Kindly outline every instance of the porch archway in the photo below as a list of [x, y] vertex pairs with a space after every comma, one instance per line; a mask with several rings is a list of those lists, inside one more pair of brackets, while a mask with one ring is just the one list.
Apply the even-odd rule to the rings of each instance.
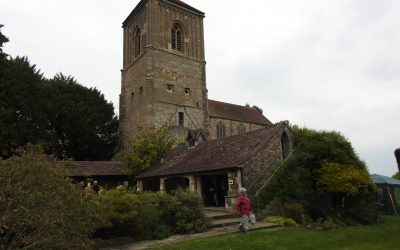
[[188, 189], [189, 187], [189, 178], [185, 177], [172, 177], [165, 180], [165, 190], [167, 193], [171, 193], [172, 191], [180, 188], [183, 189]]

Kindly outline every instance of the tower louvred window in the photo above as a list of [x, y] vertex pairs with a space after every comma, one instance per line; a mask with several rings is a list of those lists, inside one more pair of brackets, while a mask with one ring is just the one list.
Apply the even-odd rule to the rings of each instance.
[[172, 49], [183, 52], [183, 34], [181, 26], [178, 24], [174, 24], [174, 25], [171, 31], [171, 43]]

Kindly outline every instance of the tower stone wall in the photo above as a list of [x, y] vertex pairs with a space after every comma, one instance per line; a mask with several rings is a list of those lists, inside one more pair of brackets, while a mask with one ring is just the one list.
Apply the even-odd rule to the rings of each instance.
[[[135, 126], [145, 124], [157, 128], [166, 126], [179, 141], [186, 137], [188, 129], [206, 129], [208, 125], [207, 102], [207, 93], [205, 77], [205, 71], [203, 21], [204, 14], [179, 1], [157, 0], [142, 0], [123, 23], [124, 44], [123, 49], [123, 66], [121, 80], [120, 111], [120, 131], [123, 144], [128, 137], [135, 136]], [[171, 36], [171, 32], [175, 26], [179, 27], [179, 38], [175, 41]], [[177, 50], [176, 41], [180, 43]]]

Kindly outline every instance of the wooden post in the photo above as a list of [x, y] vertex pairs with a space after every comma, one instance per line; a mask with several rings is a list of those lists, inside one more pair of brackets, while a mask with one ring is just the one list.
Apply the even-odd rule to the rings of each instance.
[[201, 179], [200, 175], [197, 175], [196, 178], [196, 190], [199, 196], [202, 197], [202, 192]]
[[195, 191], [196, 193], [196, 180], [194, 175], [190, 175], [192, 176], [188, 176], [189, 182], [189, 191], [194, 193]]
[[142, 192], [143, 190], [143, 181], [142, 180], [138, 180], [137, 183], [137, 192]]
[[160, 192], [165, 192], [165, 178], [160, 178]]

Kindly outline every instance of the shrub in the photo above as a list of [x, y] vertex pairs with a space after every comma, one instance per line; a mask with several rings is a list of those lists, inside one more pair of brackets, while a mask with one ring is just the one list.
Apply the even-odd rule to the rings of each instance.
[[328, 218], [327, 217], [323, 223], [323, 227], [325, 230], [332, 229], [337, 229], [338, 227], [338, 226], [333, 218], [329, 217]]
[[101, 211], [96, 203], [84, 197], [78, 186], [71, 183], [71, 180], [65, 178], [65, 174], [57, 164], [54, 158], [42, 154], [39, 147], [28, 145], [25, 149], [18, 152], [19, 156], [15, 156], [6, 160], [0, 160], [0, 209], [1, 213], [0, 222], [0, 249], [15, 249], [19, 248], [36, 249], [83, 249], [91, 247], [90, 235], [96, 228], [102, 224]]
[[325, 162], [319, 172], [319, 178], [316, 184], [317, 188], [318, 188], [329, 193], [340, 194], [343, 196], [352, 196], [366, 194], [373, 194], [377, 191], [373, 182], [366, 169], [358, 168], [351, 165], [345, 165], [337, 163]]
[[158, 240], [161, 239], [168, 237], [171, 235], [170, 228], [168, 226], [162, 225], [157, 225], [155, 231], [153, 233], [153, 237]]
[[[349, 141], [338, 132], [320, 131], [304, 128], [293, 127], [292, 130], [296, 136], [295, 143], [296, 150], [259, 194], [256, 201], [260, 208], [269, 203], [274, 214], [277, 214], [290, 217], [300, 222], [303, 213], [312, 219], [333, 217], [338, 220], [344, 219], [357, 223], [372, 224], [377, 222], [377, 213], [374, 200], [365, 197], [375, 196], [375, 187], [368, 173], [365, 163], [358, 157]], [[285, 205], [280, 207], [276, 200]], [[303, 205], [305, 212], [301, 210]]]
[[365, 225], [373, 223], [380, 223], [381, 219], [375, 205], [375, 196], [371, 195], [360, 195], [362, 196], [353, 197], [353, 199], [347, 201], [344, 205], [344, 212], [342, 217], [345, 221], [344, 222], [349, 225], [356, 224], [361, 224]]
[[170, 202], [171, 204], [172, 197], [166, 193], [156, 192], [144, 192], [137, 195], [140, 210], [139, 208], [140, 215], [137, 221], [137, 237], [144, 239], [149, 239], [154, 238], [159, 239], [164, 236], [167, 237], [170, 233], [172, 225], [165, 222], [163, 218], [166, 209], [168, 209]]
[[126, 188], [122, 187], [123, 188], [118, 188], [109, 190], [104, 192], [100, 195], [91, 195], [91, 198], [98, 202], [102, 208], [105, 219], [109, 224], [102, 228], [97, 231], [96, 236], [104, 237], [117, 236], [127, 236], [135, 234], [135, 227], [138, 218], [139, 212], [139, 207], [138, 200], [135, 194], [128, 191]]
[[188, 233], [201, 232], [206, 230], [208, 226], [208, 222], [204, 213], [202, 209], [202, 202], [200, 198], [197, 194], [182, 190], [176, 190], [173, 194], [174, 198], [173, 200], [174, 202], [170, 208], [172, 211], [167, 212], [173, 214], [174, 222], [174, 228], [176, 233]]
[[173, 233], [185, 233], [200, 232], [207, 229], [208, 222], [201, 207], [202, 205], [200, 199], [196, 194], [181, 190], [176, 191], [173, 195], [157, 192], [146, 192], [135, 194], [131, 193], [127, 188], [118, 188], [120, 189], [110, 190], [101, 195], [96, 198], [102, 204], [102, 208], [106, 210], [105, 214], [107, 219], [110, 223], [108, 227], [103, 228], [97, 232], [97, 236], [106, 237], [121, 236], [121, 235], [133, 237], [137, 239], [160, 239], [168, 236]]
[[306, 209], [305, 208], [302, 204], [292, 201], [294, 202], [288, 202], [283, 205], [283, 216], [286, 217], [291, 218], [297, 222], [297, 223], [301, 223], [303, 218], [307, 213]]
[[293, 219], [279, 216], [268, 216], [264, 218], [265, 223], [266, 222], [273, 223], [280, 225], [289, 226], [295, 226], [297, 225], [295, 221]]

